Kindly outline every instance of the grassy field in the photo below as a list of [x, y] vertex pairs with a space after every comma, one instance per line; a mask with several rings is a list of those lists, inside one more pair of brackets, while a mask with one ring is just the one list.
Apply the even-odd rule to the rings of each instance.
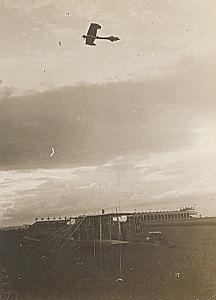
[[[69, 243], [59, 253], [53, 254], [44, 252], [36, 246], [31, 247], [23, 238], [23, 232], [0, 233], [1, 293], [2, 299], [63, 300], [75, 299], [77, 300], [92, 299], [110, 300], [114, 299], [125, 300], [129, 299], [140, 300], [179, 300], [193, 300], [216, 299], [216, 226], [155, 226], [147, 227], [143, 233], [135, 237], [137, 242], [120, 246], [103, 246], [101, 256], [98, 245], [94, 251], [93, 246], [83, 246], [75, 251], [73, 245]], [[161, 231], [169, 245], [156, 245], [138, 243], [143, 241], [148, 231]]]

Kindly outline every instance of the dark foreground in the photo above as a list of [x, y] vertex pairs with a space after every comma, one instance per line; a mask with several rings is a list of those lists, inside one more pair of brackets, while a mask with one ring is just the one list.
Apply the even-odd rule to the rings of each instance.
[[30, 243], [23, 238], [25, 232], [0, 232], [1, 299], [31, 300], [67, 300], [71, 299], [108, 300], [116, 299], [123, 300], [131, 299], [138, 300], [175, 300], [193, 300], [216, 299], [216, 226], [165, 226], [145, 229], [147, 232], [153, 230], [160, 230], [168, 241], [168, 245], [155, 246], [150, 244], [141, 244], [137, 241], [143, 241], [146, 233], [136, 237], [136, 242], [127, 245], [103, 246], [101, 257], [99, 246], [83, 245], [79, 248], [69, 241], [59, 253], [44, 252], [36, 243]]

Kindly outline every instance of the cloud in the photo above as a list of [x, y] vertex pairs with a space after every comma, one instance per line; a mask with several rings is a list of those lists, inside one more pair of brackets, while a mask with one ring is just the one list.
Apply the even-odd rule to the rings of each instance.
[[97, 184], [94, 182], [92, 183], [91, 183], [87, 185], [82, 185], [77, 187], [77, 188], [82, 190], [82, 189], [86, 190], [84, 189], [91, 189], [95, 187], [96, 187]]
[[[120, 205], [122, 210], [129, 211], [136, 209], [142, 210], [155, 209], [175, 209], [185, 205], [197, 204], [201, 213], [211, 215], [216, 211], [215, 201], [211, 201], [209, 210], [206, 205], [206, 199], [215, 198], [215, 171], [216, 161], [212, 152], [208, 151], [201, 157], [196, 142], [189, 151], [185, 152], [179, 149], [178, 154], [172, 152], [139, 156], [130, 155], [117, 157], [100, 166], [98, 164], [87, 167], [78, 167], [62, 169], [42, 169], [2, 171], [0, 175], [1, 188], [1, 224], [5, 225], [32, 222], [36, 216], [44, 217], [51, 216], [69, 216], [84, 213], [96, 213], [103, 208], [107, 211], [113, 211]], [[211, 161], [211, 169], [206, 163], [207, 159]], [[202, 130], [197, 130], [198, 134], [203, 134]], [[198, 135], [197, 140], [202, 140]]]
[[[120, 197], [123, 208], [171, 206], [196, 200], [205, 213], [216, 211], [215, 205], [205, 209], [204, 199], [215, 193], [215, 151], [216, 147], [215, 132], [215, 32], [215, 2], [210, 0], [197, 4], [197, 0], [169, 1], [114, 1], [61, 0], [37, 0], [8, 0], [2, 5], [0, 23], [1, 42], [0, 57], [0, 109], [0, 144], [1, 222], [16, 223], [30, 222], [36, 215], [54, 215], [97, 210], [103, 208], [114, 209]], [[80, 36], [87, 31], [88, 24], [94, 20], [102, 25], [101, 34], [117, 34], [122, 40], [116, 44], [102, 42], [93, 48], [84, 46]], [[100, 176], [102, 181], [102, 198], [99, 192]], [[50, 157], [51, 146], [55, 148], [55, 155]], [[62, 47], [57, 43], [61, 39]]]
[[[191, 139], [195, 133], [191, 131], [214, 119], [213, 112], [215, 108], [215, 91], [210, 85], [213, 78], [206, 76], [197, 65], [191, 65], [186, 72], [185, 61], [178, 66], [182, 71], [175, 74], [169, 74], [165, 77], [143, 82], [119, 82], [102, 85], [91, 85], [81, 84], [75, 87], [66, 87], [58, 90], [54, 90], [17, 97], [5, 96], [0, 103], [0, 117], [1, 121], [0, 134], [1, 141], [0, 148], [0, 158], [1, 166], [5, 168], [35, 168], [60, 167], [93, 165], [97, 162], [104, 163], [118, 156], [136, 153], [145, 154], [178, 150], [182, 147], [189, 150]], [[55, 148], [55, 155], [50, 159], [51, 146]], [[190, 80], [191, 76], [196, 76], [194, 81]]]
[[14, 89], [12, 87], [8, 87], [3, 85], [3, 80], [0, 80], [0, 100], [8, 97], [12, 96], [14, 92]]
[[19, 212], [17, 209], [13, 208], [9, 208], [11, 207], [7, 208], [6, 208], [3, 214], [3, 217], [10, 220], [14, 218], [14, 217], [18, 218], [17, 217], [19, 213]]
[[[11, 224], [31, 222], [37, 216], [76, 214], [99, 211], [102, 207], [112, 211], [118, 204], [119, 196], [124, 209], [145, 208], [165, 206], [171, 208], [196, 200], [204, 212], [209, 214], [216, 210], [212, 203], [211, 210], [205, 209], [204, 199], [215, 192], [215, 170], [216, 162], [214, 153], [216, 148], [215, 129], [215, 104], [214, 73], [206, 74], [206, 61], [190, 62], [183, 60], [178, 66], [178, 70], [156, 79], [137, 82], [128, 81], [97, 85], [81, 84], [77, 86], [32, 93], [27, 95], [19, 96], [5, 95], [0, 102], [0, 161], [1, 165], [0, 182], [2, 188], [0, 194], [2, 203], [12, 202], [12, 206], [1, 208], [1, 224]], [[55, 155], [50, 159], [51, 146], [55, 148]], [[99, 190], [100, 176], [102, 184], [102, 198]], [[205, 190], [199, 182], [206, 182]]]
[[7, 208], [11, 208], [13, 204], [12, 202], [6, 201], [2, 201], [4, 202], [0, 202], [0, 208], [6, 209]]

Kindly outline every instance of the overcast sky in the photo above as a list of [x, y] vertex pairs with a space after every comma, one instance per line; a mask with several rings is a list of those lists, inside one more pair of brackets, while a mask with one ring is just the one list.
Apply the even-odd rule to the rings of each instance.
[[[0, 219], [0, 226], [33, 222], [35, 217], [75, 215], [82, 213], [95, 213], [104, 208], [108, 211], [114, 211], [119, 202], [121, 210], [173, 209], [196, 203], [198, 211], [204, 215], [216, 215], [216, 66], [216, 44], [215, 40], [216, 14], [216, 1], [181, 0], [100, 1], [96, 0], [0, 0], [0, 32], [1, 36], [0, 61]], [[115, 35], [121, 37], [119, 42], [97, 41], [97, 47], [86, 46], [81, 36], [86, 33], [90, 22], [96, 22], [102, 26], [100, 35]], [[102, 190], [101, 200], [99, 190], [100, 177]], [[56, 153], [50, 158], [52, 146]]]

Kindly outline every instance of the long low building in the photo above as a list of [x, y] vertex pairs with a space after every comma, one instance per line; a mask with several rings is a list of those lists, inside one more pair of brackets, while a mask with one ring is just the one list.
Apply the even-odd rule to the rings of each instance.
[[150, 222], [159, 221], [178, 220], [182, 220], [189, 219], [193, 218], [197, 216], [197, 213], [193, 207], [187, 207], [179, 210], [169, 211], [152, 211], [148, 212], [134, 213], [130, 216], [129, 215], [129, 219], [132, 219], [139, 223], [142, 222]]
[[35, 221], [35, 223], [31, 225], [31, 230], [39, 232], [54, 232], [66, 228], [65, 230], [67, 233], [67, 227], [71, 227], [71, 233], [75, 228], [76, 237], [85, 240], [93, 239], [101, 237], [104, 239], [117, 239], [125, 237], [129, 233], [138, 233], [143, 231], [145, 227], [151, 224], [163, 223], [163, 224], [186, 221], [196, 218], [197, 214], [194, 208], [190, 207], [186, 207], [179, 210], [169, 211], [160, 211], [138, 212], [126, 212], [106, 213], [103, 209], [101, 214], [95, 215], [84, 215], [72, 218], [66, 218], [63, 220], [50, 220], [49, 218]]
[[55, 231], [60, 230], [60, 229], [65, 227], [67, 224], [67, 220], [36, 220], [31, 226], [31, 230], [38, 231], [46, 231], [44, 232]]
[[197, 213], [193, 207], [187, 207], [179, 210], [167, 211], [153, 211], [147, 212], [135, 213], [130, 216], [127, 217], [127, 232], [130, 233], [136, 233], [143, 232], [145, 227], [145, 226], [153, 224], [169, 224], [177, 223], [181, 224], [182, 222], [189, 221], [193, 219], [197, 218]]

